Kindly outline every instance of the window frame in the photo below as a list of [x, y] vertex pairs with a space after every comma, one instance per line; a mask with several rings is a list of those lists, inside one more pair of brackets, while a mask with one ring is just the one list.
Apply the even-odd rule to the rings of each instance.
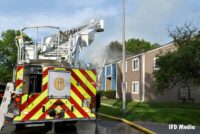
[[[111, 77], [112, 75], [112, 64], [105, 66], [105, 76], [107, 77]], [[111, 70], [110, 75], [107, 75], [107, 68], [110, 67], [110, 72]]]
[[[139, 94], [140, 86], [140, 85], [139, 81], [132, 81], [132, 94]], [[133, 90], [134, 88], [133, 84], [134, 86], [134, 84], [138, 84], [138, 88], [136, 92], [136, 89], [135, 91]]]
[[[132, 71], [135, 71], [139, 70], [140, 67], [139, 58], [135, 58], [133, 59], [132, 60]], [[135, 62], [133, 61], [138, 61], [138, 67], [136, 68], [134, 68], [134, 64]]]
[[156, 60], [160, 58], [158, 57], [154, 57], [153, 66], [154, 66], [154, 70], [159, 70], [160, 68], [161, 67], [156, 67]]

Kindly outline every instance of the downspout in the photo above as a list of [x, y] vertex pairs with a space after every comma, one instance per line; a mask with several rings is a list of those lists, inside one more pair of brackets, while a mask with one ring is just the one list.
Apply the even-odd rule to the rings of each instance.
[[143, 52], [142, 57], [142, 102], [146, 101], [145, 100], [145, 55]]
[[116, 92], [116, 98], [119, 98], [118, 91], [118, 67], [116, 62], [116, 90], [115, 88]]
[[105, 84], [104, 91], [106, 91], [107, 85], [107, 77], [106, 76], [107, 66], [104, 66], [105, 70], [104, 72], [105, 74], [105, 80], [104, 78]]

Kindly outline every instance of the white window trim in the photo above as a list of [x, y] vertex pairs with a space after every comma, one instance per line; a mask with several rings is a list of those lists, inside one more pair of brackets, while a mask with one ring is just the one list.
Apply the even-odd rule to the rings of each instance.
[[[135, 58], [133, 59], [132, 60], [132, 71], [136, 71], [139, 70], [140, 67], [139, 58]], [[138, 68], [134, 69], [134, 61], [138, 61]]]
[[[113, 76], [112, 75], [112, 64], [108, 65], [105, 67], [105, 74], [106, 78], [109, 77]], [[107, 67], [109, 67], [110, 65], [111, 69], [110, 72], [111, 70], [111, 74], [109, 75], [107, 75]]]
[[154, 57], [154, 63], [153, 61], [154, 70], [159, 70], [161, 68], [157, 67], [156, 66], [156, 60], [160, 57]]
[[[139, 81], [132, 81], [132, 94], [139, 94], [140, 86]], [[138, 88], [137, 92], [133, 92], [133, 84], [136, 83], [138, 84]]]

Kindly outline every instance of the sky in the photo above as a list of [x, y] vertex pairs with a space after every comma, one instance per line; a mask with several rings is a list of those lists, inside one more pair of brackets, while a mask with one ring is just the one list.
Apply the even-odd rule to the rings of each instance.
[[[102, 33], [97, 33], [95, 42], [89, 47], [84, 49], [80, 55], [80, 59], [93, 62], [101, 60], [102, 61], [105, 57], [105, 46], [109, 44], [109, 42], [116, 40], [121, 41], [122, 4], [122, 0], [0, 0], [0, 32], [4, 31], [8, 29], [20, 29], [26, 26], [45, 25], [51, 25], [60, 27], [62, 29], [68, 29], [74, 27], [76, 27], [89, 22], [93, 19], [104, 19], [105, 23], [105, 31]], [[126, 12], [126, 39], [133, 38], [137, 38], [144, 39], [153, 43], [159, 43], [160, 45], [164, 45], [172, 40], [168, 37], [168, 29], [173, 29], [177, 26], [181, 26], [187, 22], [191, 22], [195, 25], [199, 26], [200, 22], [200, 0], [125, 0]]]

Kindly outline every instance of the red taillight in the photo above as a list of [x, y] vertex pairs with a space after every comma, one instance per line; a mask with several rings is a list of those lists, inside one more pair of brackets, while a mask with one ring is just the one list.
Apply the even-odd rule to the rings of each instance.
[[16, 97], [15, 100], [15, 102], [19, 103], [21, 100], [21, 98], [20, 97]]
[[93, 97], [91, 99], [91, 107], [95, 107], [96, 105], [96, 99], [97, 98]]
[[20, 115], [20, 111], [21, 101], [21, 97], [19, 96], [15, 96], [14, 103], [14, 111], [13, 112], [15, 116], [16, 116]]
[[21, 98], [20, 96], [16, 96], [15, 99], [15, 103], [14, 101], [15, 107], [16, 108], [20, 108]]
[[92, 98], [91, 96], [91, 101], [90, 108], [92, 113], [95, 113], [96, 111], [96, 97], [94, 95]]

